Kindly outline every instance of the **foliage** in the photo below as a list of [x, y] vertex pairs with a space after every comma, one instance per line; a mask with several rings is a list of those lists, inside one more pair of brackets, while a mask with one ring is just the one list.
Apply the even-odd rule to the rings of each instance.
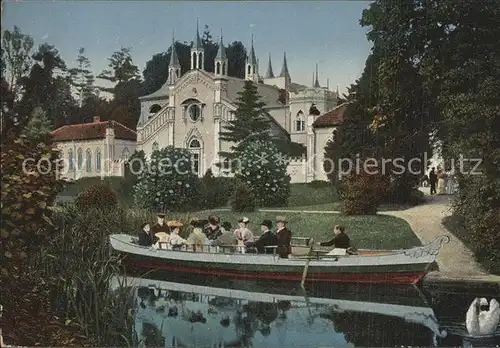
[[77, 89], [78, 97], [80, 101], [80, 105], [82, 105], [84, 100], [91, 98], [95, 96], [95, 90], [94, 83], [95, 79], [92, 73], [91, 68], [92, 68], [90, 60], [84, 55], [86, 49], [82, 47], [78, 49], [78, 55], [76, 61], [77, 63], [77, 67], [69, 69], [68, 71], [71, 77], [71, 84]]
[[343, 180], [341, 193], [341, 197], [343, 201], [342, 210], [343, 213], [349, 215], [371, 215], [376, 214], [379, 206], [387, 188], [387, 178], [379, 174], [368, 174], [363, 171], [359, 173], [352, 172]]
[[16, 122], [13, 116], [13, 111], [23, 91], [23, 79], [27, 77], [32, 63], [31, 56], [34, 43], [32, 37], [21, 32], [20, 28], [14, 26], [13, 31], [4, 30], [2, 37], [1, 50], [1, 57], [2, 73], [1, 77], [2, 85], [2, 134], [5, 133], [3, 128], [10, 129], [17, 122], [24, 123], [28, 122], [24, 119], [19, 120], [19, 114]]
[[52, 125], [50, 121], [47, 117], [45, 111], [40, 107], [36, 107], [33, 111], [32, 115], [28, 123], [24, 129], [24, 133], [29, 140], [36, 142], [40, 141], [44, 141], [50, 136], [49, 134], [52, 129]]
[[254, 140], [241, 142], [237, 169], [235, 177], [250, 187], [258, 206], [286, 206], [290, 192], [290, 177], [287, 173], [288, 159], [286, 155], [278, 151], [275, 145], [270, 141]]
[[210, 169], [204, 176], [200, 181], [200, 194], [199, 207], [205, 209], [210, 209], [218, 207], [226, 206], [229, 200], [233, 193], [235, 184], [233, 178], [225, 177], [214, 177]]
[[145, 164], [145, 168], [138, 177], [138, 181], [134, 188], [134, 200], [137, 206], [145, 208], [162, 210], [167, 209], [172, 211], [189, 209], [192, 205], [198, 194], [198, 178], [193, 169], [191, 154], [188, 150], [176, 148], [170, 146], [153, 152], [150, 162]]
[[236, 187], [231, 198], [231, 205], [232, 211], [237, 212], [251, 212], [255, 210], [256, 206], [255, 196], [250, 188], [247, 184], [239, 182]]
[[[235, 102], [237, 109], [234, 114], [234, 118], [224, 125], [224, 131], [220, 132], [220, 137], [222, 140], [237, 144], [245, 139], [249, 136], [252, 136], [262, 140], [270, 138], [269, 137], [268, 131], [270, 127], [269, 120], [262, 115], [262, 108], [265, 104], [262, 102], [261, 97], [258, 93], [257, 87], [252, 81], [246, 80], [242, 90], [238, 92], [238, 96]], [[237, 147], [233, 147], [233, 150], [237, 150]]]
[[108, 185], [102, 184], [96, 184], [89, 186], [79, 193], [76, 199], [76, 205], [81, 211], [85, 211], [95, 209], [105, 211], [109, 211], [115, 209], [118, 203], [117, 198], [115, 193]]
[[[337, 191], [335, 187], [334, 188], [330, 182], [314, 181], [306, 184], [298, 183], [290, 184], [290, 196], [287, 203], [287, 207], [315, 206], [316, 205], [332, 203], [338, 201]], [[330, 210], [333, 210], [333, 204]]]
[[[58, 151], [49, 144], [30, 142], [26, 137], [22, 136], [18, 138], [12, 138], [2, 147], [1, 160], [2, 178], [1, 191], [2, 210], [1, 214], [2, 224], [1, 228], [2, 256], [15, 264], [22, 261], [30, 250], [37, 248], [42, 245], [46, 237], [44, 233], [46, 227], [52, 224], [51, 219], [52, 212], [50, 208], [53, 204], [58, 192], [63, 188], [63, 182], [56, 178], [57, 170], [61, 168], [58, 158]], [[2, 273], [8, 271], [3, 266], [10, 263], [2, 263]], [[39, 169], [36, 168], [39, 162]]]

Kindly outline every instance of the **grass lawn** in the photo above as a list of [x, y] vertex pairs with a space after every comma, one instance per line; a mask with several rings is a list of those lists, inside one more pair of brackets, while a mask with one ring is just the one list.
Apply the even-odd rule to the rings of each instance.
[[[346, 216], [335, 214], [318, 214], [296, 213], [287, 213], [286, 216], [289, 222], [288, 226], [292, 231], [293, 235], [299, 237], [313, 237], [315, 241], [325, 241], [331, 238], [333, 225], [337, 224], [344, 225], [349, 236], [354, 246], [358, 248], [379, 249], [399, 249], [408, 248], [421, 245], [420, 241], [415, 235], [406, 221], [401, 219], [389, 216]], [[222, 222], [228, 221], [236, 228], [236, 221], [242, 216], [247, 216], [250, 220], [250, 228], [256, 235], [260, 234], [260, 223], [265, 219], [275, 220], [277, 213], [254, 212], [241, 214], [227, 211], [219, 211], [215, 210], [201, 214], [190, 214], [190, 218], [197, 217], [205, 220], [209, 214], [213, 213], [219, 215]]]
[[[296, 206], [292, 206], [276, 208], [263, 208], [261, 209], [278, 210], [282, 209], [285, 210], [290, 210], [313, 211], [341, 211], [342, 202], [338, 201], [336, 202], [327, 203], [312, 205]], [[411, 205], [384, 204], [379, 207], [379, 211], [396, 211], [403, 210], [407, 209], [411, 207]]]

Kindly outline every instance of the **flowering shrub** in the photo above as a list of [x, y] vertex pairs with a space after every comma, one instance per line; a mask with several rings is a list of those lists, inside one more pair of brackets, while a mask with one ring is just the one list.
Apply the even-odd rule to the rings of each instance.
[[279, 151], [272, 141], [260, 140], [254, 140], [243, 143], [238, 146], [238, 167], [234, 176], [248, 186], [251, 190], [258, 206], [282, 206], [286, 205], [290, 194], [290, 177], [287, 173], [288, 157]]
[[134, 186], [134, 200], [136, 205], [143, 208], [148, 208], [158, 210], [165, 210], [178, 211], [188, 209], [194, 202], [197, 196], [198, 186], [198, 178], [192, 167], [191, 154], [188, 150], [175, 148], [170, 146], [157, 151], [154, 151], [149, 162], [145, 163], [144, 167], [137, 176], [137, 182]]

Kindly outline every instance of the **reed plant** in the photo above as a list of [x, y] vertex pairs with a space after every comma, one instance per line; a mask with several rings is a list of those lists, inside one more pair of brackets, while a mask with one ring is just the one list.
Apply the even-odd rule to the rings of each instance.
[[[132, 346], [132, 319], [129, 315], [133, 298], [133, 289], [128, 286], [119, 255], [113, 252], [109, 245], [109, 235], [115, 233], [136, 234], [141, 223], [152, 220], [154, 213], [144, 210], [132, 210], [122, 207], [106, 211], [98, 209], [80, 210], [71, 203], [55, 211], [54, 225], [56, 230], [48, 247], [44, 248], [39, 262], [48, 278], [54, 282], [53, 295], [60, 310], [65, 314], [65, 324], [78, 326], [83, 334], [95, 345]], [[119, 285], [112, 289], [111, 278], [119, 279]]]

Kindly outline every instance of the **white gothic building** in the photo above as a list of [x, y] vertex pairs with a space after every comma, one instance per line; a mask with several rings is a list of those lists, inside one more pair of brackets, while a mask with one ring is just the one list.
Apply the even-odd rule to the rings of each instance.
[[[255, 53], [253, 39], [246, 63], [245, 80], [228, 76], [228, 60], [222, 37], [214, 64], [215, 68], [213, 73], [204, 70], [204, 51], [197, 28], [191, 51], [190, 70], [182, 75], [178, 57], [173, 45], [169, 67], [168, 81], [158, 90], [151, 94], [141, 97], [141, 113], [137, 128], [137, 150], [143, 150], [148, 158], [155, 149], [171, 146], [189, 149], [193, 154], [195, 168], [201, 177], [210, 168], [215, 175], [227, 174], [224, 168], [220, 169], [214, 164], [225, 161], [219, 157], [219, 152], [227, 152], [232, 144], [223, 141], [218, 137], [225, 123], [231, 119], [236, 108], [235, 101], [246, 80], [251, 80], [258, 86], [258, 91], [265, 105], [263, 112], [271, 121], [271, 134], [288, 136], [292, 141], [303, 144], [307, 147], [307, 156], [302, 160], [297, 160], [288, 165], [293, 182], [309, 182], [313, 180], [326, 180], [322, 162], [324, 147], [335, 127], [341, 121], [344, 108], [337, 107], [338, 93], [319, 85], [317, 67], [312, 86], [308, 87], [292, 82], [285, 53], [280, 74], [276, 76], [273, 72], [270, 55], [266, 74], [262, 77], [259, 73], [258, 60]], [[320, 113], [312, 116], [309, 111], [313, 104]]]

